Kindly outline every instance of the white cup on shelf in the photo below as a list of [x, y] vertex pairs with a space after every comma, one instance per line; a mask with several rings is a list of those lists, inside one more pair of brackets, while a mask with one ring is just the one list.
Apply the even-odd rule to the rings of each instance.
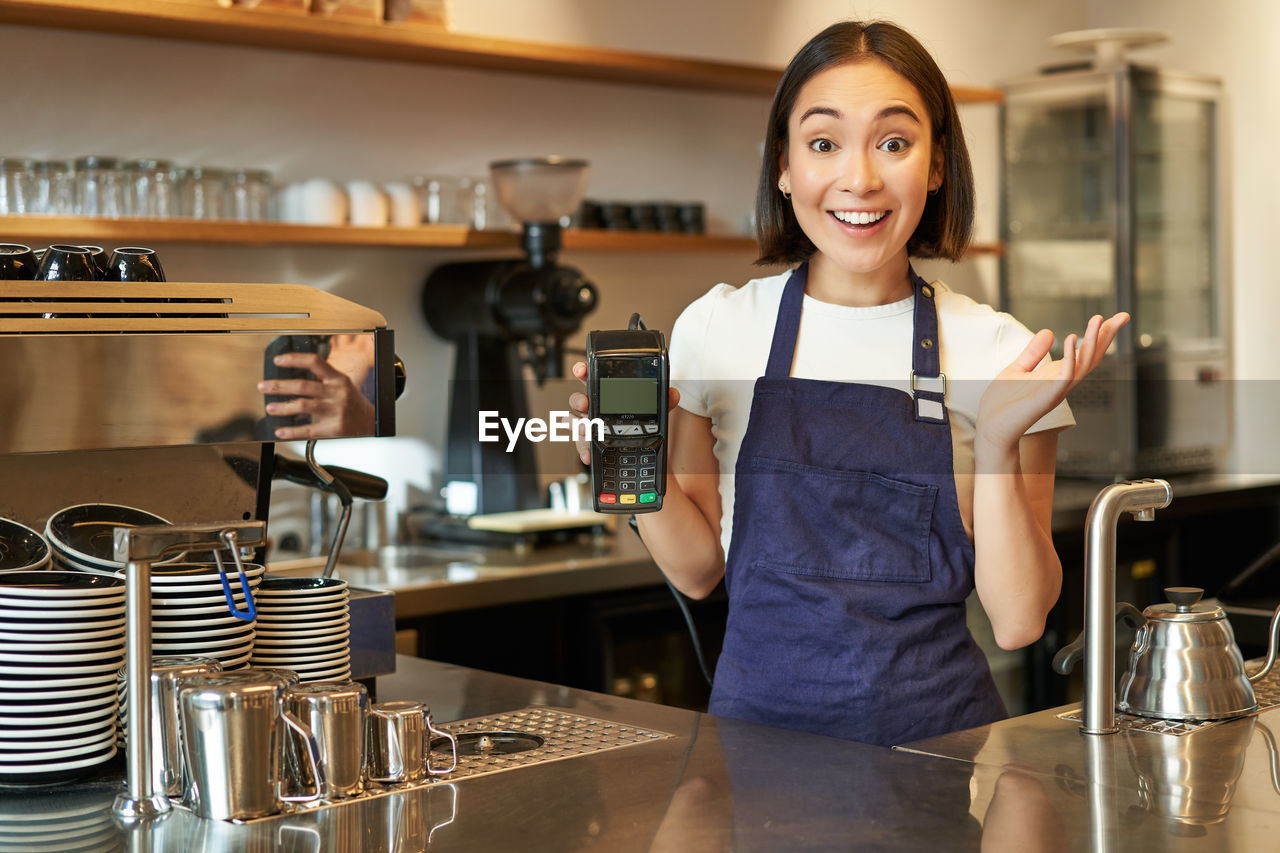
[[349, 201], [348, 219], [352, 226], [371, 226], [382, 227], [388, 224], [389, 213], [387, 196], [379, 186], [371, 181], [363, 180], [355, 180], [346, 183], [346, 190]]
[[417, 194], [412, 186], [405, 182], [391, 182], [381, 185], [389, 204], [389, 220], [392, 225], [403, 227], [411, 227], [421, 224], [419, 203]]
[[281, 219], [288, 222], [317, 225], [343, 225], [347, 221], [348, 209], [347, 194], [341, 186], [326, 178], [315, 178], [290, 184], [281, 190], [279, 205]]

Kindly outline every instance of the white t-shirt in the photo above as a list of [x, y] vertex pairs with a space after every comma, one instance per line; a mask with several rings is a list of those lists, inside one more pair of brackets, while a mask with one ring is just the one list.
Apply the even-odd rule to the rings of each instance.
[[[753, 280], [738, 288], [720, 283], [687, 307], [677, 320], [670, 336], [671, 380], [681, 393], [680, 406], [690, 413], [711, 419], [722, 509], [722, 545], [727, 555], [731, 538], [736, 463], [748, 420], [755, 382], [765, 371], [781, 297], [790, 272]], [[850, 307], [823, 302], [805, 295], [792, 377], [877, 384], [910, 393], [914, 296], [890, 304], [868, 307]], [[973, 474], [973, 443], [979, 402], [990, 381], [1019, 355], [1034, 335], [1013, 317], [949, 289], [943, 282], [932, 282], [938, 312], [941, 371], [947, 376], [946, 396], [953, 447], [953, 468], [958, 475]], [[1073, 417], [1065, 401], [1030, 428], [1029, 433], [1074, 425]], [[972, 488], [972, 480], [963, 476], [957, 486]], [[972, 495], [961, 496], [961, 504], [972, 506]]]

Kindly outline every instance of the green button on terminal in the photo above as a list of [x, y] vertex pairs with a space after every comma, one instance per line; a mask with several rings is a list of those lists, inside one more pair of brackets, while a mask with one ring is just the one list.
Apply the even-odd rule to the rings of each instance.
[[657, 498], [657, 494], [653, 492], [647, 492], [639, 494], [639, 503], [651, 503], [655, 502]]

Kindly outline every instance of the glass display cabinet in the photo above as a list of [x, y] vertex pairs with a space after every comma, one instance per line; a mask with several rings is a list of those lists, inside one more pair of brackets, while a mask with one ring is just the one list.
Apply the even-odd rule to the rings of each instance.
[[1224, 340], [1225, 296], [1220, 258], [1217, 130], [1220, 83], [1214, 79], [1119, 63], [1105, 69], [1075, 67], [1005, 84], [1001, 119], [1003, 162], [1001, 306], [1033, 330], [1047, 327], [1062, 335], [1082, 329], [1089, 315], [1128, 311], [1133, 318], [1096, 372], [1069, 397], [1078, 425], [1059, 440], [1059, 473], [1088, 477], [1151, 476], [1214, 468], [1229, 436], [1228, 362]]

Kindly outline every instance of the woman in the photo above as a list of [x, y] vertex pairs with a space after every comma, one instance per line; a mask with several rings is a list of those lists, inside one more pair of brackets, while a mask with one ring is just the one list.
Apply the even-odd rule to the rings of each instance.
[[[1073, 424], [1063, 398], [1098, 362], [1128, 316], [1092, 317], [1080, 344], [1069, 334], [1061, 362], [1048, 359], [1053, 332], [1032, 334], [1011, 318], [913, 274], [908, 257], [960, 259], [972, 236], [973, 187], [968, 155], [950, 91], [935, 62], [915, 39], [893, 24], [844, 22], [828, 28], [804, 46], [785, 70], [771, 108], [757, 202], [760, 263], [799, 263], [794, 270], [734, 288], [720, 284], [684, 310], [671, 335], [673, 393], [667, 488], [662, 511], [638, 516], [639, 529], [658, 566], [687, 595], [703, 597], [725, 578], [730, 613], [709, 709], [717, 714], [881, 744], [902, 743], [994, 721], [1006, 715], [983, 655], [966, 629], [964, 601], [975, 585], [1001, 647], [1013, 649], [1035, 641], [1059, 592], [1062, 572], [1049, 535], [1057, 431]], [[574, 394], [569, 404], [582, 413], [586, 396]]]

